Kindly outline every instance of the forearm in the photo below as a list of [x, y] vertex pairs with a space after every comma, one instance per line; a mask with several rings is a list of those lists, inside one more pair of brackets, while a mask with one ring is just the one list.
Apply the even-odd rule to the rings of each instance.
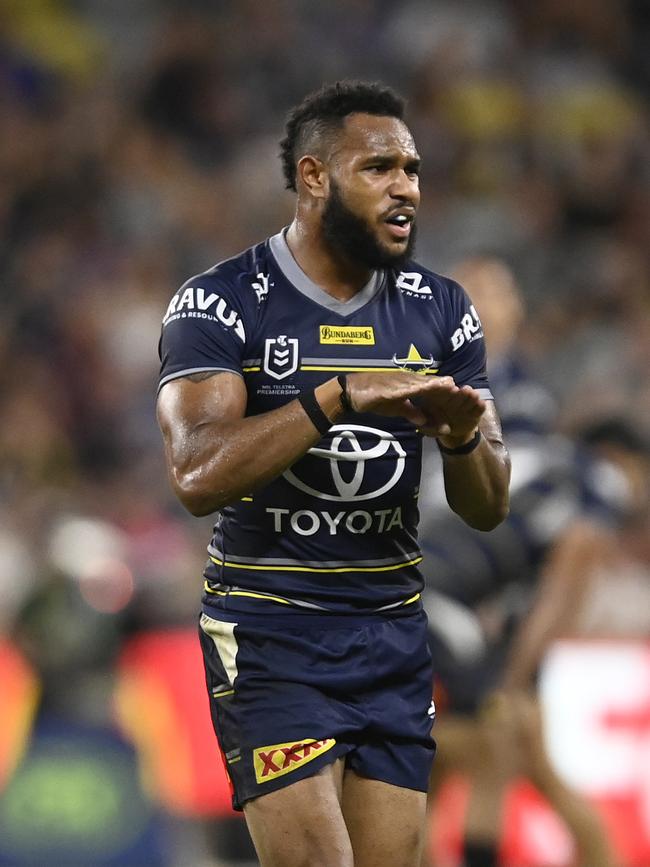
[[510, 461], [507, 450], [502, 441], [500, 432], [490, 420], [486, 419], [480, 423], [481, 439], [477, 447], [468, 454], [450, 454], [442, 452], [445, 492], [450, 507], [471, 527], [485, 531], [493, 529], [508, 515], [509, 499]]
[[[222, 372], [194, 378], [188, 376], [166, 384], [158, 397], [157, 414], [165, 443], [167, 463], [175, 492], [187, 509], [195, 515], [206, 515], [264, 485], [282, 473], [321, 439], [324, 433], [343, 413], [343, 389], [337, 378], [333, 378], [315, 388], [317, 424], [313, 422], [300, 401], [310, 398], [308, 393], [276, 410], [249, 417], [245, 416], [248, 397], [243, 380], [234, 373]], [[400, 416], [421, 427], [428, 418], [410, 399], [432, 391], [444, 402], [457, 397], [458, 390], [450, 377], [426, 379], [415, 374], [398, 371], [394, 373], [352, 373], [346, 384], [345, 399], [348, 412], [372, 412], [387, 416]], [[463, 395], [463, 403], [475, 403], [475, 397]], [[441, 428], [433, 428], [434, 436]]]
[[[228, 422], [209, 422], [196, 426], [182, 443], [183, 454], [172, 454], [167, 462], [172, 468], [172, 481], [178, 497], [193, 515], [207, 515], [266, 484], [283, 472], [323, 438], [297, 399], [279, 408], [259, 415], [234, 419]], [[316, 389], [316, 398], [324, 413], [333, 424], [342, 413], [340, 398], [341, 389], [334, 378]]]

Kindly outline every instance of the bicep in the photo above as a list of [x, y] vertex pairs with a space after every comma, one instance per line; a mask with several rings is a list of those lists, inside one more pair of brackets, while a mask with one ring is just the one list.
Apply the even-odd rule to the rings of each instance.
[[194, 437], [201, 429], [209, 425], [212, 430], [242, 418], [245, 413], [247, 401], [246, 387], [241, 376], [228, 372], [216, 372], [212, 375], [182, 377], [166, 383], [160, 391], [157, 403], [157, 416], [166, 446], [172, 457], [182, 455], [186, 450], [191, 450]]

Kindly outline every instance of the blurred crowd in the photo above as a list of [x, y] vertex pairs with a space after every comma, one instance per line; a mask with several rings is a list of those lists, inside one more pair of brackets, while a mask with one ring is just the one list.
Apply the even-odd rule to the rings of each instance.
[[284, 190], [277, 153], [285, 112], [308, 91], [340, 77], [381, 79], [407, 96], [409, 123], [424, 161], [417, 258], [445, 274], [465, 256], [479, 252], [498, 257], [514, 269], [528, 313], [518, 328], [518, 349], [556, 404], [555, 429], [568, 435], [604, 418], [623, 418], [641, 438], [650, 437], [650, 9], [644, 0], [463, 0], [329, 0], [1, 0], [0, 22], [0, 636], [12, 634], [47, 682], [43, 700], [97, 722], [109, 717], [103, 675], [126, 635], [148, 626], [193, 624], [210, 521], [190, 519], [175, 502], [167, 483], [154, 411], [159, 323], [170, 296], [185, 279], [272, 233], [290, 221], [294, 199]]

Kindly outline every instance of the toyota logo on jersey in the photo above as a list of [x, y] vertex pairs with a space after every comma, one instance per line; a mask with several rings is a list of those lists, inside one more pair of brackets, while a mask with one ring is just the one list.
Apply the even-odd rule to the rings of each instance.
[[[329, 447], [313, 447], [299, 463], [302, 478], [297, 475], [297, 465], [285, 471], [284, 476], [290, 483], [301, 491], [321, 499], [340, 502], [356, 502], [377, 498], [394, 487], [404, 472], [406, 452], [393, 434], [376, 428], [358, 425], [334, 425], [329, 432], [330, 439]], [[317, 488], [305, 481], [306, 471], [311, 460], [328, 461], [330, 472], [323, 473], [321, 468], [317, 468], [317, 477], [323, 488]], [[368, 465], [372, 461], [372, 472], [368, 472]]]

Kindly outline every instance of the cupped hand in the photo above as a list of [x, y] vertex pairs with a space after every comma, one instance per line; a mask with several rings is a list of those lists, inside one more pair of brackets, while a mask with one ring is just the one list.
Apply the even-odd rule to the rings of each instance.
[[[426, 427], [427, 431], [440, 428], [440, 433], [450, 433], [452, 428], [447, 425], [446, 419], [438, 411], [448, 406], [449, 399], [459, 391], [452, 377], [427, 377], [407, 372], [397, 371], [393, 373], [354, 373], [347, 376], [349, 400], [355, 412], [371, 412], [386, 416], [402, 416], [421, 428]], [[440, 416], [441, 423], [437, 424]]]
[[420, 431], [426, 436], [438, 437], [444, 445], [450, 448], [461, 446], [471, 438], [476, 430], [486, 407], [485, 401], [481, 399], [478, 392], [469, 386], [455, 387], [451, 389], [432, 390], [420, 397], [416, 398], [418, 405], [426, 415], [426, 422], [420, 425]]

